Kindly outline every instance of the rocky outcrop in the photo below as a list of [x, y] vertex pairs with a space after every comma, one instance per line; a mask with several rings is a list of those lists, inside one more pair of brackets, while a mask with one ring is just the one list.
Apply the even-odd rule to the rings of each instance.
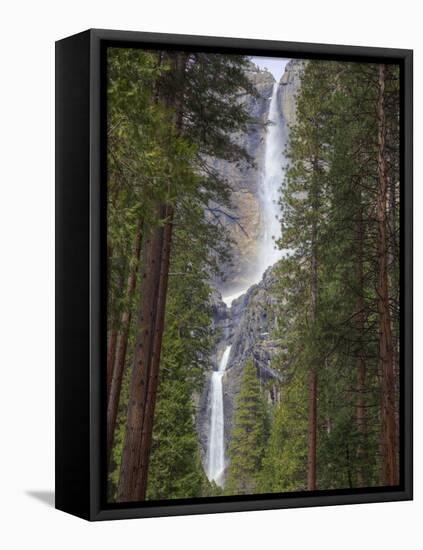
[[285, 71], [280, 80], [279, 85], [279, 94], [281, 110], [284, 117], [289, 127], [295, 124], [296, 118], [296, 98], [300, 85], [301, 77], [301, 73], [304, 67], [304, 61], [302, 60], [292, 59], [286, 66]]
[[247, 361], [252, 360], [257, 372], [258, 379], [265, 385], [279, 376], [270, 367], [271, 361], [277, 350], [277, 343], [271, 339], [276, 325], [276, 319], [274, 313], [274, 308], [276, 300], [273, 290], [275, 280], [274, 267], [268, 269], [259, 284], [251, 286], [246, 294], [234, 301], [229, 311], [230, 321], [229, 325], [230, 331], [228, 341], [232, 346], [227, 368], [223, 382], [225, 426], [225, 436], [228, 441], [231, 431], [235, 398], [238, 393], [243, 370]]
[[[228, 308], [221, 298], [219, 293], [215, 291], [210, 298], [212, 306], [214, 319], [214, 328], [220, 335], [215, 353], [212, 359], [216, 369], [226, 347], [231, 344], [231, 350], [223, 381], [224, 421], [226, 446], [228, 443], [232, 428], [232, 423], [235, 398], [238, 393], [243, 370], [247, 361], [252, 360], [257, 370], [258, 378], [268, 390], [268, 398], [274, 400], [276, 396], [271, 386], [267, 383], [277, 379], [279, 375], [270, 368], [271, 361], [277, 350], [277, 344], [272, 339], [272, 334], [276, 326], [276, 319], [273, 312], [276, 300], [273, 290], [275, 282], [274, 267], [268, 269], [259, 283], [249, 288], [247, 292], [232, 303], [232, 307]], [[210, 417], [209, 379], [210, 373], [198, 405], [197, 426], [203, 457], [205, 460], [206, 454]]]

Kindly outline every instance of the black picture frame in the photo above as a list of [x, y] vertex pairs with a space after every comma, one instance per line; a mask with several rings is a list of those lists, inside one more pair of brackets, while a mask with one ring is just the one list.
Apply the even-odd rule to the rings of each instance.
[[[411, 50], [285, 42], [91, 29], [56, 42], [56, 508], [88, 520], [100, 520], [333, 505], [412, 500], [413, 467], [412, 314], [412, 161], [413, 149], [412, 116], [413, 54]], [[401, 386], [400, 407], [401, 411], [400, 444], [401, 484], [397, 487], [244, 496], [204, 498], [130, 504], [107, 504], [105, 497], [105, 432], [102, 414], [104, 381], [103, 370], [105, 347], [105, 176], [105, 48], [111, 45], [239, 53], [256, 55], [371, 62], [392, 62], [400, 64], [401, 86]]]

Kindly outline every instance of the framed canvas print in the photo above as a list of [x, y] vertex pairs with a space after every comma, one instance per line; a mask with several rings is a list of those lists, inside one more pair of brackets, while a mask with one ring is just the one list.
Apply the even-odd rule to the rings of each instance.
[[91, 521], [95, 520], [402, 500], [412, 499], [412, 51], [401, 50], [97, 30], [89, 30], [56, 43], [56, 507]]

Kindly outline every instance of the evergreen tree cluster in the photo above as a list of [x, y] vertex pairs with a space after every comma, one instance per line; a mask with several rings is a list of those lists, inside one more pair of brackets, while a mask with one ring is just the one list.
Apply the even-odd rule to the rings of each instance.
[[251, 121], [239, 97], [256, 93], [245, 75], [247, 57], [200, 53], [157, 51], [128, 48], [108, 48], [107, 128], [108, 190], [108, 270], [107, 430], [108, 434], [109, 499], [119, 501], [197, 497], [214, 491], [203, 473], [195, 428], [194, 399], [202, 390], [204, 374], [210, 367], [210, 356], [214, 340], [209, 302], [211, 277], [226, 258], [229, 239], [218, 214], [208, 215], [211, 205], [222, 213], [229, 204], [231, 186], [215, 170], [212, 159], [220, 158], [232, 162], [250, 162], [248, 155], [232, 136], [246, 130]]
[[304, 66], [297, 103], [297, 122], [291, 130], [287, 154], [290, 161], [282, 191], [282, 236], [279, 246], [291, 253], [278, 264], [278, 337], [282, 347], [272, 366], [284, 374], [280, 402], [274, 410], [270, 435], [263, 464], [261, 489], [265, 492], [363, 487], [398, 484], [399, 358], [399, 66], [337, 62], [309, 61]]
[[239, 393], [236, 397], [233, 426], [229, 448], [229, 457], [230, 461], [225, 486], [225, 493], [229, 495], [240, 494], [253, 494], [258, 492], [259, 480], [268, 434], [268, 410], [252, 359], [244, 367]]

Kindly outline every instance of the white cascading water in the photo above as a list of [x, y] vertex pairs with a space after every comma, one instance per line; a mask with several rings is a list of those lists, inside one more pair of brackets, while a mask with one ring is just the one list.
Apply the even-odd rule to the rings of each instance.
[[261, 206], [261, 217], [264, 222], [262, 226], [262, 233], [258, 257], [257, 274], [259, 281], [267, 268], [277, 262], [283, 255], [283, 251], [276, 247], [276, 242], [281, 236], [281, 208], [279, 203], [280, 197], [280, 191], [284, 176], [284, 168], [286, 164], [286, 160], [283, 154], [287, 139], [286, 125], [280, 110], [278, 98], [278, 85], [275, 81], [273, 88], [269, 109], [268, 120], [269, 124], [267, 128], [264, 157], [263, 172], [259, 195]]
[[230, 345], [225, 348], [223, 355], [220, 360], [218, 370], [212, 373], [210, 393], [211, 391], [211, 397], [210, 404], [211, 408], [210, 415], [210, 426], [208, 448], [207, 466], [208, 466], [207, 476], [210, 481], [213, 480], [217, 484], [223, 486], [223, 476], [225, 465], [224, 432], [223, 388], [222, 380], [229, 358], [231, 347]]

